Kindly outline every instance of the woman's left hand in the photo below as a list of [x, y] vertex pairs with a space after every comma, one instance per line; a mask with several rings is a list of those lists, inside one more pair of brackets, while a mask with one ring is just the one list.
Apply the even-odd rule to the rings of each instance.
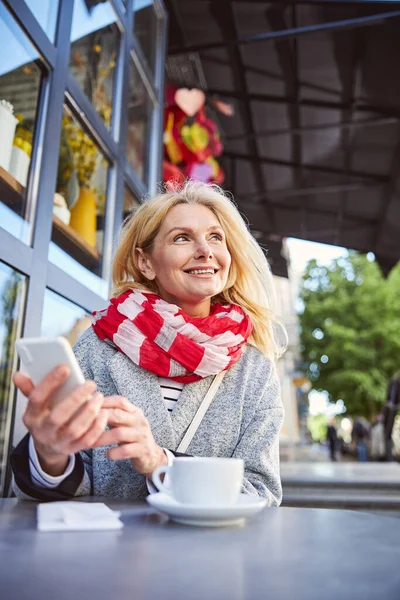
[[156, 444], [148, 421], [140, 408], [135, 406], [125, 398], [121, 396], [112, 396], [104, 398], [102, 407], [108, 414], [107, 424], [112, 428], [103, 433], [97, 442], [96, 447], [112, 445], [118, 445], [118, 447], [110, 449], [107, 454], [111, 460], [117, 460], [130, 459], [132, 465], [136, 472], [150, 478], [153, 472], [158, 466], [168, 464], [168, 459], [163, 449]]

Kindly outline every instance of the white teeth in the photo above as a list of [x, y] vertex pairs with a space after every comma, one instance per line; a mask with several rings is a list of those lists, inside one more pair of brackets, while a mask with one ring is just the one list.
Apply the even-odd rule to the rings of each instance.
[[188, 271], [188, 273], [193, 274], [214, 274], [214, 269], [195, 269]]

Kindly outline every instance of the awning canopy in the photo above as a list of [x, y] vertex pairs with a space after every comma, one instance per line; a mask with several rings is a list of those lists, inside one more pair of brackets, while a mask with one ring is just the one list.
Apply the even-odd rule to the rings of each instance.
[[223, 134], [224, 152], [221, 162], [226, 172], [225, 187], [233, 192], [240, 208], [257, 234], [257, 239], [268, 248], [288, 236], [343, 246], [365, 252], [374, 252], [384, 272], [388, 273], [400, 256], [400, 2], [333, 1], [195, 0], [164, 0], [170, 17], [168, 74], [176, 85], [202, 87], [207, 93], [233, 105], [235, 113], [232, 117], [219, 115], [218, 120]]

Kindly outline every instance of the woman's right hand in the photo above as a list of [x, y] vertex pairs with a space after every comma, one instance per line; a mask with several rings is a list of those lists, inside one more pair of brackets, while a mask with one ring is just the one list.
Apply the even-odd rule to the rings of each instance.
[[104, 396], [96, 391], [96, 384], [92, 381], [87, 381], [61, 402], [52, 408], [49, 401], [52, 393], [68, 379], [70, 371], [66, 365], [59, 365], [46, 376], [36, 387], [27, 375], [21, 372], [15, 372], [13, 379], [14, 384], [29, 400], [22, 420], [32, 436], [41, 466], [46, 473], [53, 476], [57, 476], [63, 474], [67, 466], [70, 454], [74, 454], [82, 450], [93, 447], [106, 428], [107, 420], [107, 411], [102, 409]]

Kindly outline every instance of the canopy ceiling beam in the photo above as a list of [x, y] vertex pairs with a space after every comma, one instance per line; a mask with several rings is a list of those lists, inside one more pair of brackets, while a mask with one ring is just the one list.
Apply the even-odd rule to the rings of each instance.
[[[374, 228], [378, 222], [374, 219], [369, 219], [364, 217], [354, 216], [346, 214], [345, 217], [345, 221], [353, 226], [359, 226], [365, 228], [365, 227]], [[328, 209], [318, 208], [313, 207], [312, 211], [315, 216], [320, 215], [324, 217], [332, 217], [333, 220], [337, 215], [337, 211]], [[247, 211], [256, 211], [257, 205], [250, 203], [243, 202], [239, 204], [239, 210], [244, 209]], [[290, 210], [297, 212], [300, 210], [300, 207], [296, 205], [297, 206], [286, 206], [285, 209]], [[251, 217], [253, 213], [250, 212]]]
[[[292, 131], [301, 127], [299, 99], [298, 62], [297, 42], [296, 38], [286, 38], [282, 40], [278, 38], [274, 40], [274, 44], [280, 67], [284, 77], [284, 82], [286, 95], [294, 99], [294, 103], [286, 105], [288, 116]], [[267, 20], [272, 31], [281, 31], [287, 28], [287, 23], [284, 16], [285, 6], [274, 6], [265, 10]], [[292, 161], [297, 164], [302, 164], [302, 138], [292, 132], [291, 137], [291, 153]], [[301, 229], [306, 232], [306, 210], [307, 198], [303, 196], [301, 203], [302, 208], [301, 215]], [[303, 174], [301, 170], [295, 169], [293, 179], [294, 187], [299, 188], [303, 186]], [[294, 5], [291, 14], [293, 28], [296, 28], [296, 8]]]
[[[350, 4], [361, 5], [370, 5], [377, 9], [382, 5], [392, 5], [400, 4], [400, 0], [229, 0], [233, 3], [242, 3], [246, 2], [248, 4], [266, 4], [267, 1], [269, 4], [304, 5], [323, 5], [346, 6]], [[212, 2], [214, 0], [190, 0], [193, 2], [203, 3], [203, 4]]]
[[389, 275], [391, 270], [395, 267], [398, 262], [398, 259], [393, 257], [389, 257], [381, 256], [377, 254], [375, 254], [376, 259], [385, 277]]
[[[365, 45], [364, 30], [359, 29], [355, 32], [349, 32], [347, 31], [339, 32], [339, 38], [336, 51], [336, 59], [339, 66], [339, 76], [342, 83], [342, 100], [345, 105], [349, 105], [348, 109], [342, 111], [342, 120], [346, 122], [352, 122], [354, 117], [355, 108], [359, 94], [361, 94], [361, 74], [359, 67], [364, 53]], [[348, 179], [352, 166], [353, 149], [352, 146], [352, 131], [348, 128], [342, 128], [340, 134], [340, 138], [342, 150], [344, 154], [344, 162], [345, 178]], [[341, 245], [341, 233], [345, 210], [348, 199], [348, 193], [346, 192], [339, 198], [339, 203], [337, 219], [337, 237], [335, 241], [336, 245]], [[346, 64], [346, 68], [342, 67]]]
[[[383, 117], [383, 118], [359, 120], [355, 121], [341, 121], [334, 123], [328, 123], [310, 126], [306, 126], [295, 129], [288, 128], [264, 130], [255, 132], [254, 136], [258, 138], [269, 137], [277, 137], [283, 135], [290, 135], [294, 133], [300, 135], [305, 132], [314, 131], [319, 131], [333, 129], [343, 129], [345, 128], [352, 129], [373, 127], [392, 124], [397, 124], [399, 120], [397, 117]], [[245, 140], [250, 138], [252, 134], [246, 133], [241, 134], [225, 136], [225, 142]]]
[[[336, 229], [332, 228], [326, 228], [328, 229], [315, 230], [311, 230], [305, 235], [298, 231], [293, 230], [289, 231], [280, 232], [281, 237], [289, 237], [303, 239], [309, 241], [311, 237], [313, 241], [326, 244], [335, 245], [334, 239], [336, 236]], [[364, 229], [362, 226], [352, 226], [350, 227], [345, 227], [343, 232], [350, 233], [356, 233]], [[360, 252], [364, 252], [361, 249]]]
[[[345, 6], [352, 4], [373, 5], [376, 9], [381, 5], [392, 5], [400, 4], [400, 0], [267, 0], [269, 4], [308, 5], [324, 5]], [[249, 4], [264, 4], [266, 0], [230, 0], [233, 2], [242, 2], [244, 1]], [[204, 0], [194, 0], [197, 1], [206, 1]]]
[[169, 15], [169, 38], [172, 39], [177, 40], [179, 45], [183, 46], [186, 40], [183, 32], [183, 28], [181, 22], [180, 16], [177, 9], [175, 0], [164, 0], [165, 7], [168, 15]]
[[[233, 153], [225, 151], [224, 156], [228, 158], [232, 158], [239, 160], [254, 162], [261, 162], [261, 163], [300, 169], [330, 174], [344, 176], [345, 174], [344, 170], [332, 167], [310, 164], [297, 164], [289, 161], [267, 157], [261, 157], [248, 154]], [[347, 174], [350, 177], [383, 183], [387, 183], [388, 179], [387, 177], [382, 175], [356, 171], [352, 171]]]
[[[235, 79], [243, 95], [244, 101], [241, 107], [242, 115], [246, 129], [250, 134], [254, 134], [255, 130], [251, 112], [246, 78], [244, 68], [240, 51], [237, 45], [229, 46], [229, 52], [232, 63], [232, 67]], [[213, 2], [210, 8], [210, 11], [216, 22], [223, 36], [237, 38], [237, 30], [232, 7], [229, 0], [220, 0], [217, 2]], [[254, 176], [257, 187], [260, 191], [265, 191], [265, 185], [263, 175], [262, 166], [259, 160], [253, 162], [253, 168]], [[258, 147], [254, 137], [249, 140], [250, 153], [259, 159]], [[274, 218], [273, 211], [269, 203], [265, 203], [265, 207], [268, 216], [270, 227], [274, 228]]]
[[397, 143], [393, 155], [390, 178], [385, 187], [383, 202], [380, 218], [376, 228], [372, 243], [372, 250], [377, 253], [379, 244], [385, 228], [386, 221], [391, 203], [393, 200], [393, 195], [395, 194], [396, 182], [400, 174], [400, 124], [397, 129]]
[[[334, 185], [314, 186], [302, 188], [292, 188], [281, 190], [268, 190], [267, 195], [270, 200], [276, 200], [304, 196], [323, 195], [333, 193], [338, 193], [358, 191], [379, 187], [383, 187], [384, 183], [375, 183], [357, 182], [359, 183], [354, 183]], [[259, 192], [248, 194], [235, 196], [235, 200], [257, 200], [262, 198], [263, 193]]]
[[[330, 237], [331, 241], [324, 241], [324, 243], [328, 243], [334, 245], [333, 239], [335, 235], [336, 231], [335, 227], [329, 227], [331, 228], [317, 229], [314, 228], [308, 231], [312, 235], [313, 242], [318, 240], [315, 238], [326, 237]], [[298, 230], [291, 230], [288, 229], [284, 230], [276, 230], [273, 242], [280, 238], [282, 239], [286, 237], [293, 237], [310, 240], [310, 236]], [[369, 225], [362, 225], [361, 223], [357, 222], [358, 223], [346, 225], [343, 229], [344, 232], [358, 232], [369, 228]], [[262, 227], [258, 227], [252, 225], [250, 219], [250, 230], [256, 230], [259, 234], [258, 240], [261, 238], [260, 233], [268, 237], [268, 232], [264, 231]], [[369, 250], [363, 247], [359, 252], [368, 252]], [[300, 208], [296, 207], [295, 212], [298, 212]], [[268, 240], [265, 245], [268, 245]]]
[[[353, 106], [349, 103], [337, 102], [313, 99], [309, 98], [300, 98], [297, 103], [301, 106], [314, 107], [319, 108], [336, 110], [337, 111], [350, 110]], [[355, 111], [372, 113], [373, 112], [385, 117], [400, 118], [400, 110], [393, 108], [371, 105], [363, 103], [356, 103], [353, 108]], [[278, 95], [259, 93], [249, 93], [247, 98], [251, 101], [268, 102], [282, 104], [296, 104], [296, 99], [292, 97]], [[232, 98], [244, 101], [243, 95], [240, 91], [234, 90], [225, 90], [217, 88], [208, 88], [207, 93], [211, 95], [216, 95], [227, 98]]]
[[[270, 71], [250, 65], [245, 64], [246, 73], [252, 73], [263, 76], [266, 78], [282, 82], [283, 80], [283, 76], [272, 71]], [[314, 91], [321, 92], [339, 98], [340, 96], [340, 92], [325, 86], [309, 82], [301, 81], [300, 86], [305, 89], [310, 89]], [[229, 62], [213, 55], [206, 55], [202, 54], [202, 63], [207, 62], [217, 64], [224, 66], [231, 66]]]
[[[240, 37], [235, 37], [231, 35], [224, 37], [224, 42], [204, 43], [191, 45], [183, 47], [182, 46], [172, 47], [169, 50], [169, 55], [182, 54], [205, 51], [212, 49], [228, 47], [238, 52], [238, 46], [253, 43], [279, 39], [288, 39], [305, 35], [326, 31], [360, 27], [368, 25], [380, 24], [389, 19], [395, 18], [400, 16], [400, 10], [390, 12], [382, 13], [354, 18], [328, 22], [277, 31], [271, 31]], [[230, 14], [234, 20], [233, 12], [229, 0], [218, 0], [218, 2], [212, 2], [210, 6], [210, 12], [213, 14], [217, 9], [217, 14], [222, 15], [221, 7], [224, 7], [225, 13], [224, 18], [228, 19]]]

